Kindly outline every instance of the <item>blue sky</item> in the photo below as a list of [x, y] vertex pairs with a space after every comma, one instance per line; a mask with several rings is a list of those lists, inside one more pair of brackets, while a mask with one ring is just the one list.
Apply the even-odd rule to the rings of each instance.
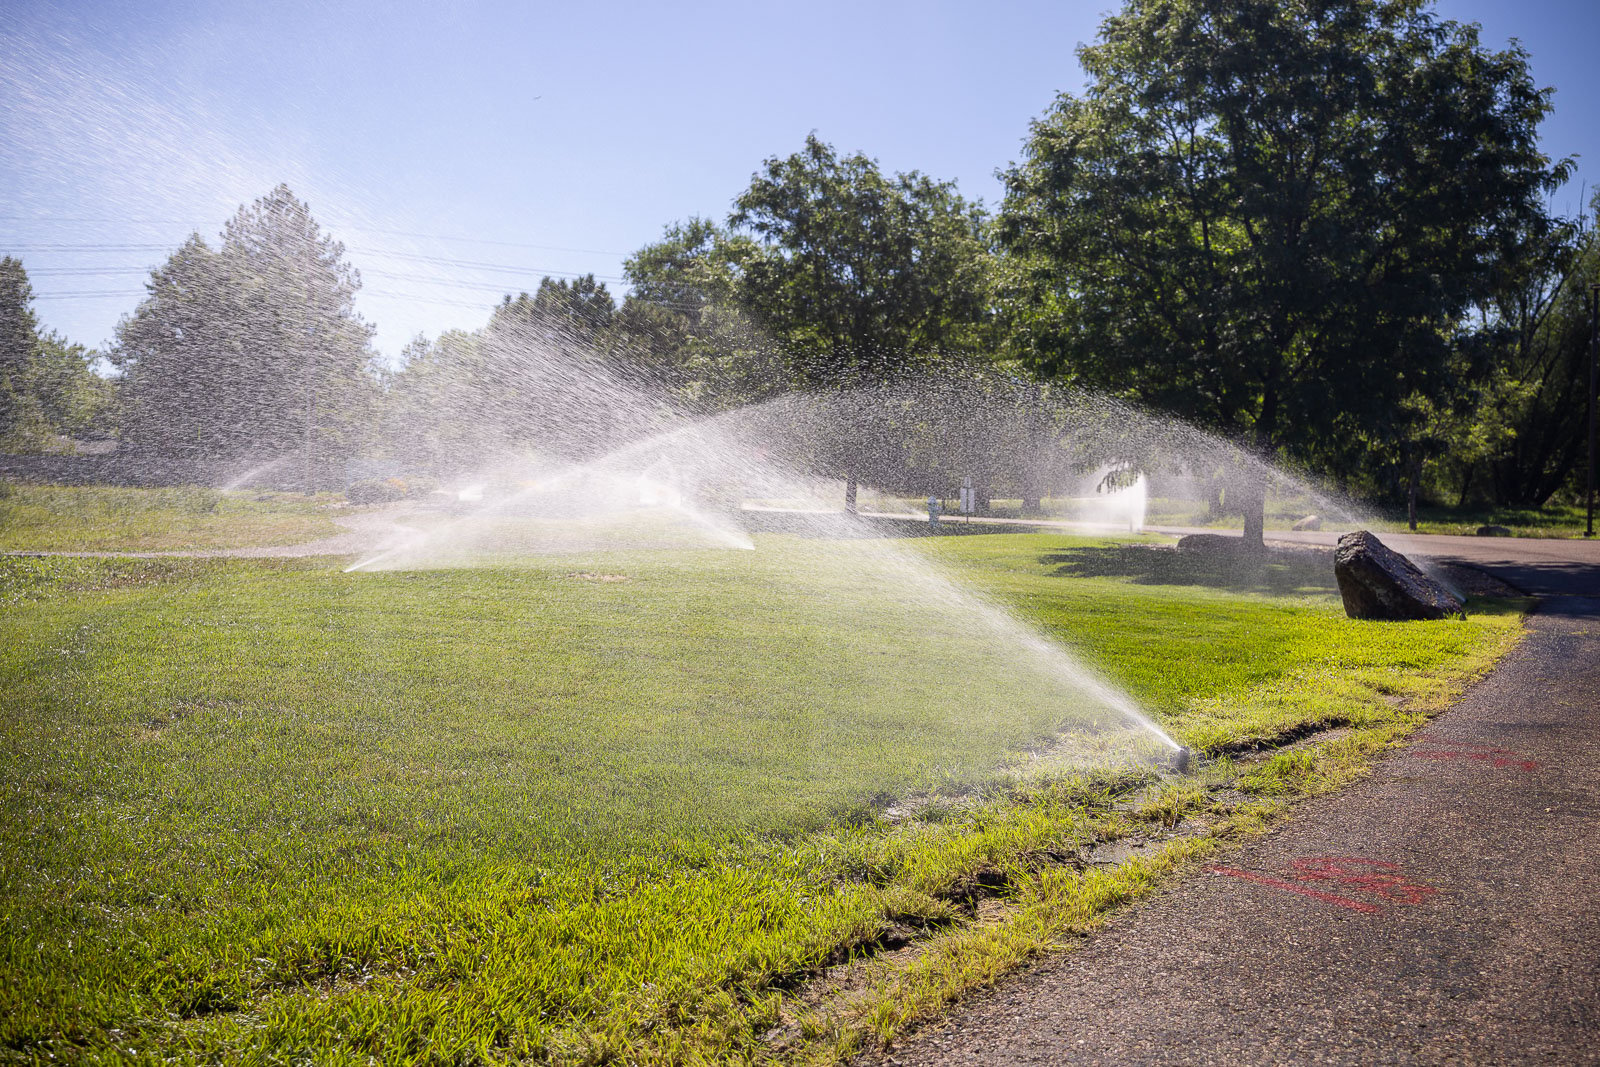
[[[595, 272], [617, 289], [622, 259], [673, 220], [697, 214], [721, 217], [764, 157], [793, 152], [811, 129], [843, 150], [864, 150], [892, 170], [920, 169], [994, 205], [1001, 191], [994, 172], [1016, 158], [1029, 124], [1059, 92], [1081, 87], [1074, 48], [1092, 38], [1110, 3], [517, 4], [504, 2], [299, 4], [89, 3], [50, 5], [11, 0], [0, 14], [0, 253], [20, 254], [33, 277], [42, 322], [87, 345], [101, 345], [139, 298], [144, 274], [192, 230], [212, 238], [236, 207], [286, 180], [348, 249], [366, 284], [357, 306], [378, 328], [377, 347], [391, 358], [414, 333], [481, 325], [498, 292], [533, 288], [542, 273]], [[1568, 214], [1581, 208], [1580, 183], [1600, 183], [1600, 131], [1591, 107], [1600, 96], [1600, 4], [1590, 0], [1440, 0], [1441, 16], [1482, 23], [1488, 45], [1521, 39], [1539, 82], [1559, 90], [1543, 135], [1550, 155], [1581, 154], [1579, 178], [1555, 203]]]

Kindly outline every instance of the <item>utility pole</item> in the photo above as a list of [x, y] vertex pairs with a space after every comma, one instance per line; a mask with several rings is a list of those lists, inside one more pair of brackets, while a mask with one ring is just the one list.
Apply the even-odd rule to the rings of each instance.
[[1586, 537], [1593, 537], [1596, 488], [1597, 416], [1597, 385], [1600, 381], [1600, 284], [1592, 284], [1590, 292], [1591, 329], [1590, 346], [1590, 366], [1588, 396], [1588, 439], [1586, 485]]

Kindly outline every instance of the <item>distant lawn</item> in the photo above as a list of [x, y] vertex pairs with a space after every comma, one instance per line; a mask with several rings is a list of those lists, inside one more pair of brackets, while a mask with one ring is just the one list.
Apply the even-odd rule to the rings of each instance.
[[[319, 1062], [681, 1061], [842, 1055], [978, 981], [973, 952], [1004, 967], [1146, 887], [1175, 858], [1102, 876], [1059, 861], [1095, 841], [1209, 812], [1233, 833], [1271, 807], [1231, 814], [1188, 786], [1128, 815], [1110, 806], [1149, 777], [1127, 767], [1092, 774], [1034, 759], [1064, 732], [1082, 734], [1090, 717], [1052, 666], [991, 637], [968, 602], [902, 604], [878, 542], [813, 542], [765, 534], [754, 552], [657, 551], [564, 557], [453, 571], [349, 573], [323, 562], [0, 559], [0, 1058], [158, 1058]], [[1340, 780], [1492, 661], [1519, 633], [1519, 615], [1495, 608], [1456, 623], [1352, 623], [1316, 568], [1250, 583], [1174, 584], [1127, 572], [1124, 549], [1084, 539], [1032, 534], [928, 539], [911, 544], [1094, 663], [1186, 742], [1220, 752], [1268, 743], [1318, 724], [1353, 728], [1338, 764], [1302, 760], [1242, 782], [1265, 798]], [[909, 929], [965, 959], [831, 1022], [807, 1021], [792, 992], [807, 976]], [[1001, 884], [1023, 915], [1054, 916], [963, 943], [979, 886]], [[886, 804], [924, 797], [910, 822], [885, 821]], [[801, 1036], [775, 1053], [769, 1031], [791, 1024]]]
[[[1585, 509], [1579, 505], [1553, 505], [1543, 508], [1461, 508], [1429, 507], [1419, 508], [1418, 532], [1432, 534], [1475, 535], [1480, 526], [1491, 525], [1502, 526], [1510, 530], [1512, 536], [1540, 538], [1563, 538], [1582, 537], [1585, 527]], [[1401, 514], [1384, 519], [1376, 528], [1398, 532], [1408, 531], [1405, 515]]]
[[11, 485], [0, 501], [0, 550], [65, 551], [147, 551], [198, 550], [295, 544], [339, 533], [330, 516], [332, 505], [343, 498], [331, 493], [317, 496], [252, 490], [228, 492], [196, 487], [161, 489]]

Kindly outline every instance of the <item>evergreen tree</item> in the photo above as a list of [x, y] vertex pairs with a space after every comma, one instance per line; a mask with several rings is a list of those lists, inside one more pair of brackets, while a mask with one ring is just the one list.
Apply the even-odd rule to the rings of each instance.
[[194, 234], [150, 277], [144, 302], [119, 324], [112, 361], [124, 370], [126, 405], [123, 418], [126, 437], [137, 448], [166, 455], [227, 459], [297, 455], [307, 464], [307, 479], [328, 479], [327, 465], [357, 448], [375, 411], [375, 385], [370, 372], [370, 328], [355, 312], [353, 302], [361, 280], [344, 258], [344, 246], [322, 232], [306, 205], [281, 185], [228, 220], [216, 251]]
[[70, 343], [52, 331], [41, 333], [32, 307], [33, 291], [22, 263], [13, 257], [0, 258], [0, 450], [26, 452], [60, 447], [54, 438], [102, 430], [113, 387], [90, 369], [94, 356], [81, 346]]
[[33, 291], [21, 260], [8, 256], [0, 260], [0, 441], [13, 448], [25, 437], [39, 430], [40, 415], [25, 389], [25, 378], [38, 353], [37, 322], [32, 309]]

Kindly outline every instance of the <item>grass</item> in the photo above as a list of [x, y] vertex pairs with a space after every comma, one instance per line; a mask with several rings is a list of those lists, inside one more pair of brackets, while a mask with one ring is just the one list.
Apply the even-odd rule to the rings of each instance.
[[[1461, 623], [1377, 624], [1345, 620], [1324, 577], [1248, 586], [1064, 570], [1060, 557], [1119, 551], [1103, 543], [1043, 534], [926, 539], [912, 546], [1077, 651], [1187, 742], [1221, 755], [1200, 784], [1238, 786], [1229, 802], [1191, 783], [1158, 788], [1138, 769], [1063, 770], [1050, 760], [1052, 738], [1089, 726], [1050, 666], [997, 646], [968, 603], [894, 599], [879, 545], [760, 536], [756, 553], [631, 552], [444, 571], [347, 574], [318, 561], [0, 559], [0, 1060], [354, 1062], [569, 1062], [830, 1061], [884, 1041], [1023, 960], [1097, 924], [1113, 908], [1276, 816], [1291, 799], [1337, 786], [1488, 666], [1521, 630], [1514, 611], [1476, 611]], [[807, 1000], [816, 976], [911, 936], [922, 951], [840, 1004]], [[1206, 829], [1107, 871], [1064, 862], [1100, 840], [1167, 834], [1187, 819]], [[1350, 730], [1309, 754], [1237, 766], [1229, 755], [1337, 724]], [[1008, 904], [1004, 922], [973, 921], [975, 901], [998, 892]]]
[[[1552, 504], [1542, 508], [1524, 507], [1494, 507], [1472, 506], [1461, 508], [1434, 506], [1419, 507], [1418, 533], [1462, 535], [1475, 535], [1478, 528], [1487, 525], [1507, 527], [1512, 536], [1540, 538], [1573, 538], [1583, 536], [1586, 518], [1584, 507], [1576, 504]], [[1381, 521], [1376, 528], [1397, 532], [1405, 532], [1410, 528], [1402, 512]]]
[[142, 489], [99, 486], [8, 485], [9, 492], [0, 496], [0, 551], [146, 551], [201, 550], [295, 544], [339, 533], [330, 516], [337, 494], [322, 494], [312, 497], [292, 493], [247, 491], [224, 492], [204, 488]]

